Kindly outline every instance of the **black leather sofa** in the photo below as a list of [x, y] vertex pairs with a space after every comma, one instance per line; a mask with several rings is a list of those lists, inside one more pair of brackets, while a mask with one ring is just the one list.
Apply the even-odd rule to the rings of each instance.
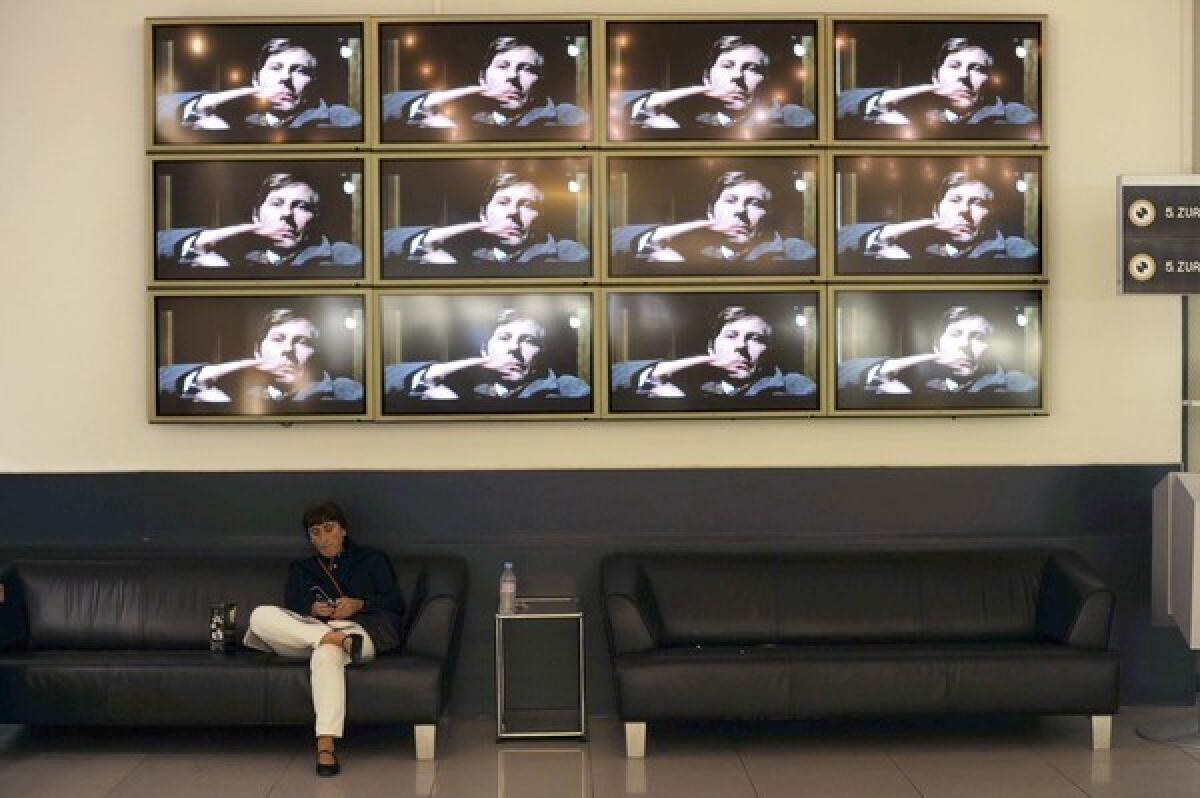
[[[307, 661], [288, 660], [242, 648], [228, 655], [209, 652], [209, 619], [211, 603], [237, 601], [241, 636], [251, 610], [259, 604], [281, 604], [289, 558], [198, 559], [163, 557], [152, 559], [95, 560], [38, 559], [16, 560], [0, 566], [0, 723], [49, 724], [192, 725], [311, 724], [312, 708]], [[380, 656], [366, 667], [347, 669], [347, 718], [354, 724], [414, 723], [418, 759], [433, 759], [437, 724], [447, 701], [461, 621], [466, 582], [465, 562], [457, 557], [392, 558], [406, 602], [406, 637], [401, 651]]]
[[745, 555], [617, 554], [601, 563], [603, 603], [628, 757], [643, 757], [647, 721], [698, 719], [807, 719], [836, 717], [1007, 712], [1090, 715], [1095, 748], [1109, 747], [1112, 716], [1118, 708], [1118, 658], [1108, 647], [1115, 597], [1088, 566], [1072, 552], [1004, 552]]

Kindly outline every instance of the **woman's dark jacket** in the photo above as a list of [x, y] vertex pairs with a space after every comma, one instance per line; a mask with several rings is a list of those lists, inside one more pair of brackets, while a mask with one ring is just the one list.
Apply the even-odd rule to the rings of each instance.
[[[346, 537], [341, 553], [330, 560], [317, 554], [291, 563], [285, 591], [285, 601], [287, 608], [302, 615], [310, 615], [315, 600], [310, 588], [318, 584], [333, 600], [343, 595], [364, 600], [364, 609], [348, 619], [361, 625], [370, 637], [378, 654], [400, 647], [404, 617], [404, 599], [396, 584], [396, 578], [390, 559], [382, 552], [374, 548], [356, 545]], [[321, 566], [322, 561], [340, 585], [341, 591]]]

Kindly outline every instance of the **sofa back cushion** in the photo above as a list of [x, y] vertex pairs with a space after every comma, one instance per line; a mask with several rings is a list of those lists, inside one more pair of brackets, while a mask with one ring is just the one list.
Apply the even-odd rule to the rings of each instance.
[[776, 556], [647, 556], [641, 566], [654, 598], [665, 645], [892, 641], [904, 642], [1034, 640], [1038, 589], [1048, 556], [1038, 553], [974, 553], [947, 555], [920, 552], [891, 554], [832, 554]]
[[[250, 612], [260, 604], [282, 605], [290, 557], [263, 558], [259, 556], [230, 559], [167, 558], [140, 560], [52, 560], [18, 561], [16, 565], [27, 610], [30, 647], [36, 649], [203, 649], [208, 647], [210, 604], [237, 601], [239, 633], [244, 632]], [[423, 590], [421, 559], [395, 559], [393, 563], [410, 618]]]

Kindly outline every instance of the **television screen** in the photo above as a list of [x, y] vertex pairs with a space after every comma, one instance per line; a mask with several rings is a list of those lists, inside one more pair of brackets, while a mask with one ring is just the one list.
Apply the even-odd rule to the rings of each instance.
[[607, 295], [610, 389], [609, 408], [612, 413], [814, 411], [819, 407], [820, 316], [817, 291], [727, 292], [663, 292], [612, 292]]
[[157, 382], [155, 414], [161, 417], [212, 416], [364, 415], [367, 409], [364, 392], [367, 330], [363, 295], [158, 295], [153, 296]]
[[281, 21], [273, 23], [152, 24], [155, 124], [154, 145], [344, 142], [363, 142], [363, 24], [358, 22], [310, 24]]
[[584, 293], [419, 294], [381, 296], [381, 346], [384, 414], [393, 416], [449, 414], [494, 415], [584, 414], [593, 412], [592, 375], [592, 295]]
[[591, 139], [590, 22], [584, 21], [495, 22], [412, 22], [379, 25], [382, 142], [387, 143], [502, 141], [586, 141]]
[[816, 21], [777, 20], [773, 21], [698, 21], [612, 21], [607, 24], [609, 123], [608, 138], [615, 141], [671, 140], [812, 140], [818, 137]]
[[839, 156], [834, 158], [836, 246], [835, 273], [839, 275], [882, 274], [912, 275], [933, 274], [1041, 274], [1041, 158], [999, 155], [944, 156], [927, 155]]
[[835, 295], [835, 341], [838, 378], [835, 410], [887, 410], [1038, 409], [1042, 407], [1042, 292], [1038, 290], [836, 290]]
[[363, 160], [156, 160], [153, 164], [155, 280], [240, 280], [363, 279], [364, 169]]
[[591, 159], [578, 157], [496, 158], [384, 159], [380, 161], [382, 276], [386, 279], [585, 277], [592, 275], [591, 234]]
[[842, 20], [833, 22], [834, 46], [835, 138], [845, 140], [965, 140], [976, 139], [1042, 141], [1041, 24], [1037, 21], [964, 21]]
[[608, 159], [610, 261], [609, 274], [616, 277], [658, 277], [712, 275], [747, 277], [770, 275], [815, 275], [818, 270], [818, 159], [814, 157], [667, 157], [612, 157]]

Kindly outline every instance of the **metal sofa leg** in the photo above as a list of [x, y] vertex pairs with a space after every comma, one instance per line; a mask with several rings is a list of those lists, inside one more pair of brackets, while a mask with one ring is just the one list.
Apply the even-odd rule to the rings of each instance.
[[436, 724], [414, 724], [414, 737], [416, 757], [417, 761], [427, 761], [434, 760], [435, 756], [436, 732], [437, 728]]
[[1113, 716], [1109, 715], [1096, 715], [1091, 717], [1092, 731], [1092, 750], [1096, 751], [1107, 750], [1111, 749], [1112, 725]]
[[646, 733], [646, 722], [626, 722], [624, 725], [625, 734], [626, 754], [627, 758], [634, 759], [643, 759], [645, 755]]

